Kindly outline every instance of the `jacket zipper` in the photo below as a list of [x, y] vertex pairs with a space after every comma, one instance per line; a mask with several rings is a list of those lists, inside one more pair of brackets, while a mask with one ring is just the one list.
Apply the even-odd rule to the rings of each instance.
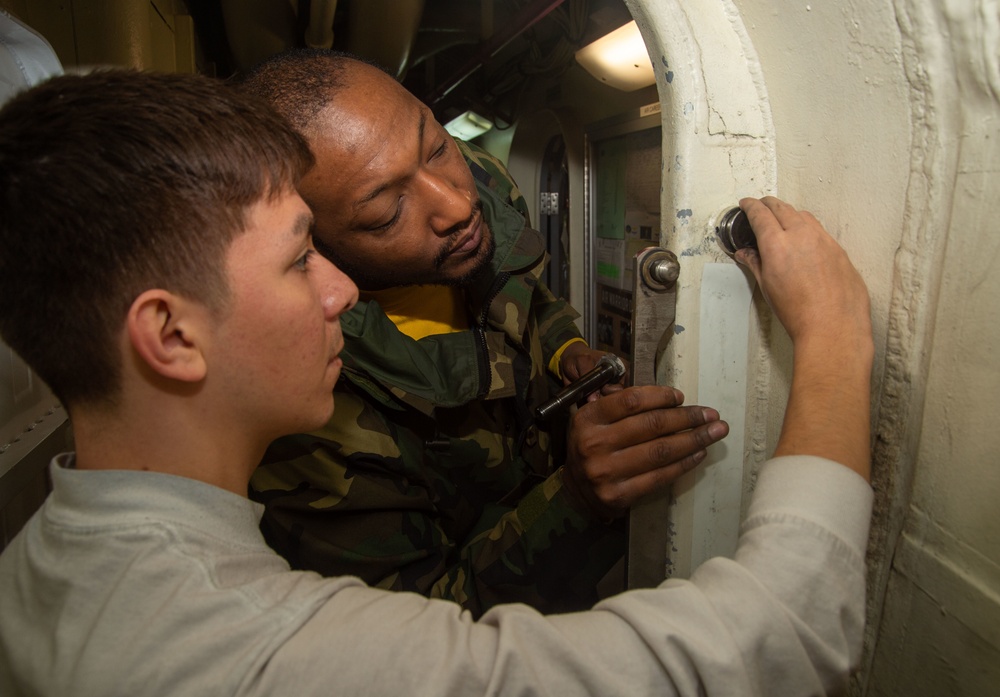
[[479, 384], [485, 387], [480, 391], [480, 397], [488, 394], [492, 385], [492, 372], [490, 368], [488, 349], [485, 336], [485, 330], [490, 306], [510, 278], [510, 272], [501, 272], [495, 280], [488, 295], [479, 320], [479, 324], [476, 328], [476, 336], [480, 351], [478, 363], [479, 371]]

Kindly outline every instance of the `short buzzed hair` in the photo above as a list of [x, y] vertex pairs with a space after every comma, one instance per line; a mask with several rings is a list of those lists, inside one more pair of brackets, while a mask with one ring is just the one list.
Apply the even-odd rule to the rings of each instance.
[[256, 65], [238, 85], [247, 92], [269, 103], [299, 131], [305, 133], [322, 110], [329, 105], [332, 97], [345, 86], [344, 73], [352, 62], [368, 65], [388, 74], [384, 67], [374, 62], [343, 52], [325, 49], [293, 49], [278, 54]]
[[0, 110], [0, 333], [64, 403], [114, 403], [120, 389], [122, 355], [118, 343], [129, 307], [140, 293], [156, 287], [202, 302], [213, 311], [224, 311], [228, 296], [225, 256], [231, 240], [245, 229], [247, 209], [263, 200], [270, 200], [293, 188], [314, 162], [306, 141], [263, 102], [206, 76], [159, 74], [116, 69], [54, 78], [15, 97]]

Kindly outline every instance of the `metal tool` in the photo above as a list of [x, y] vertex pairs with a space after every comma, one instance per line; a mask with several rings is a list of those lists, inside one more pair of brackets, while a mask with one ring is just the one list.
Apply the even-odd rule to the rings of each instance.
[[567, 386], [555, 396], [540, 406], [536, 411], [536, 417], [543, 420], [548, 418], [562, 409], [577, 402], [583, 398], [607, 384], [622, 377], [626, 370], [624, 362], [617, 356], [613, 354], [604, 354], [599, 360], [596, 367], [578, 379]]
[[716, 229], [716, 233], [721, 245], [731, 255], [740, 249], [747, 248], [757, 249], [757, 240], [746, 215], [740, 208], [736, 207], [729, 210], [723, 214]]
[[634, 259], [631, 324], [631, 385], [656, 385], [655, 367], [656, 359], [663, 337], [669, 337], [675, 314], [676, 285], [680, 270], [678, 259], [673, 252], [659, 247], [649, 247], [640, 251]]
[[[633, 261], [633, 287], [631, 362], [630, 373], [632, 386], [657, 385], [656, 365], [673, 333], [680, 266], [677, 256], [669, 250], [658, 247], [649, 247], [637, 254]], [[669, 494], [649, 497], [633, 506], [629, 514], [629, 543], [626, 570], [627, 583], [630, 588], [653, 587], [664, 579], [666, 550], [670, 549], [669, 512]]]

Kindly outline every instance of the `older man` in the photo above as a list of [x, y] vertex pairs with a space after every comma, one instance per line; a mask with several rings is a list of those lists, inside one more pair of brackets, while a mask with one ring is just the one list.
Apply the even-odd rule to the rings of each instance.
[[541, 283], [545, 252], [540, 235], [528, 226], [526, 204], [502, 164], [484, 152], [451, 137], [426, 107], [379, 68], [335, 52], [306, 50], [282, 54], [254, 68], [242, 87], [274, 104], [308, 140], [318, 162], [299, 187], [316, 216], [315, 244], [363, 289], [359, 305], [345, 317], [345, 371], [335, 390], [339, 408], [325, 428], [276, 442], [252, 481], [252, 496], [267, 505], [263, 526], [268, 541], [294, 564], [330, 575], [355, 574], [374, 585], [455, 600], [477, 615], [500, 602], [522, 601], [544, 611], [568, 611], [592, 606], [604, 587], [622, 588], [623, 574], [611, 574], [626, 549], [623, 515], [634, 501], [664, 487], [705, 458], [705, 448], [729, 433], [716, 410], [699, 407], [675, 408], [683, 397], [671, 390], [656, 410], [641, 414], [612, 408], [582, 412], [568, 422], [565, 414], [544, 422], [532, 416], [563, 382], [589, 371], [601, 354], [586, 347], [574, 322], [576, 312]]

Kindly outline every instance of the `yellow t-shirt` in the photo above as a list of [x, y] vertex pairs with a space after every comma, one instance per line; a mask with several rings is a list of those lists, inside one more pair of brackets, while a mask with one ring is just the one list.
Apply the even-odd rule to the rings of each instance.
[[464, 305], [464, 294], [460, 289], [448, 286], [432, 285], [398, 287], [365, 293], [366, 297], [377, 301], [387, 316], [402, 333], [416, 340], [435, 334], [444, 334], [468, 330], [469, 325]]
[[[437, 285], [421, 285], [400, 287], [364, 293], [365, 298], [377, 301], [387, 316], [402, 333], [416, 340], [433, 335], [465, 331], [470, 328], [464, 304], [464, 293], [459, 288]], [[549, 362], [548, 370], [561, 379], [560, 362], [562, 354], [570, 344], [585, 341], [581, 338], [576, 338], [567, 342], [557, 350]]]

